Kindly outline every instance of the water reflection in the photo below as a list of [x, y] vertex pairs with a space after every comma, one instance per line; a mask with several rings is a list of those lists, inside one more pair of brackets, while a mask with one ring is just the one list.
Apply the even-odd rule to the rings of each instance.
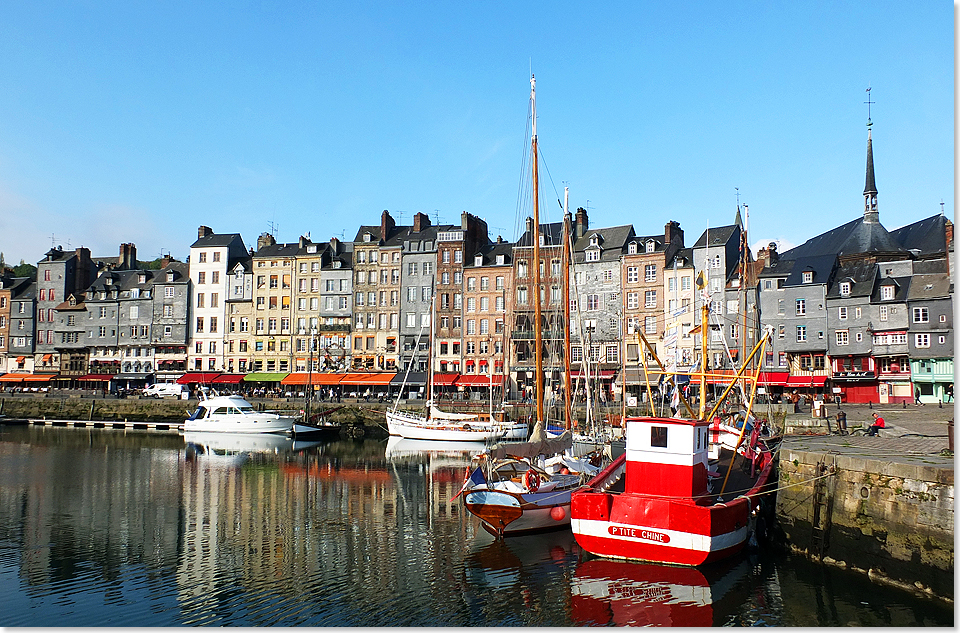
[[953, 624], [951, 611], [862, 579], [783, 558], [748, 559], [714, 572], [647, 566], [588, 558], [568, 530], [496, 541], [454, 499], [476, 446], [431, 446], [410, 441], [342, 441], [299, 443], [284, 437], [199, 437], [157, 432], [0, 426], [0, 585], [5, 601], [0, 626], [334, 625], [339, 626], [554, 626], [697, 622], [705, 624]]

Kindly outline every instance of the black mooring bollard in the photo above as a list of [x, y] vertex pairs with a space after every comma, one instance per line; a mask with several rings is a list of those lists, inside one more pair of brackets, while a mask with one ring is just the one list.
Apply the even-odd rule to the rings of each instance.
[[872, 408], [872, 401], [868, 401], [868, 405], [871, 410]]
[[906, 401], [904, 401], [902, 402], [903, 406], [903, 409], [906, 409], [907, 408]]

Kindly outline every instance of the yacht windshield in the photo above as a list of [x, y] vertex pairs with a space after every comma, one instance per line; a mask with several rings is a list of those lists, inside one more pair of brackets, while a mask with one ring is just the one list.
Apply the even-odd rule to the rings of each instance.
[[250, 414], [250, 413], [254, 413], [254, 410], [252, 406], [248, 405], [244, 406], [239, 406], [238, 408], [241, 413]]

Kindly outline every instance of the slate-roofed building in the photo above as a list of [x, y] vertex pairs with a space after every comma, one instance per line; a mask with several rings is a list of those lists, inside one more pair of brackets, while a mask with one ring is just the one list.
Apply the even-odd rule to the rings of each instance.
[[910, 318], [908, 336], [909, 356], [911, 360], [911, 373], [915, 392], [923, 403], [934, 403], [946, 401], [949, 385], [952, 390], [954, 378], [953, 288], [947, 273], [913, 275], [907, 293], [907, 310]]
[[29, 277], [15, 277], [11, 275], [0, 276], [0, 374], [7, 372], [32, 372], [34, 362], [33, 351], [33, 329], [34, 325], [33, 296], [35, 292], [35, 283]]
[[217, 234], [210, 227], [200, 226], [198, 230], [198, 238], [190, 247], [189, 267], [192, 296], [188, 318], [191, 322], [188, 355], [188, 367], [190, 371], [220, 372], [224, 370], [223, 340], [227, 314], [228, 274], [233, 269], [237, 259], [250, 257], [239, 233]]
[[254, 346], [249, 358], [254, 372], [289, 373], [293, 371], [294, 362], [293, 329], [293, 297], [295, 261], [301, 246], [299, 242], [278, 244], [272, 235], [265, 233], [258, 238], [257, 249], [251, 257], [254, 281], [253, 297], [254, 301]]
[[506, 299], [512, 293], [513, 245], [498, 237], [497, 241], [483, 248], [464, 264], [464, 317], [466, 321], [464, 339], [464, 371], [456, 383], [475, 399], [488, 399], [492, 387], [494, 401], [501, 401], [504, 387], [509, 390], [511, 386], [506, 383], [505, 363], [506, 359]]
[[[38, 373], [47, 373], [54, 374], [60, 370], [61, 364], [58, 347], [61, 343], [56, 336], [57, 317], [55, 313], [57, 306], [63, 304], [68, 295], [81, 293], [93, 281], [95, 273], [89, 250], [82, 247], [72, 251], [64, 251], [60, 246], [51, 249], [37, 265], [36, 325], [34, 371]], [[75, 359], [67, 365], [80, 362]]]
[[[662, 268], [664, 245], [662, 236], [651, 237], [641, 245], [638, 241], [632, 224], [601, 228], [588, 228], [586, 210], [578, 209], [573, 248], [573, 258], [571, 298], [578, 308], [571, 315], [571, 372], [576, 381], [575, 388], [580, 391], [587, 377], [585, 365], [589, 362], [591, 371], [589, 376], [602, 401], [609, 401], [620, 392], [622, 381], [618, 381], [623, 364], [623, 334], [625, 327], [623, 268], [622, 259], [631, 242], [637, 250], [651, 245], [653, 261], [645, 261], [645, 265], [653, 265], [653, 283], [635, 286], [637, 295], [644, 287], [645, 305], [652, 315], [659, 306], [659, 314], [653, 314], [658, 331], [662, 310]], [[561, 286], [550, 285], [551, 306], [555, 303], [562, 307]], [[555, 278], [562, 278], [558, 260], [551, 272]], [[562, 324], [551, 329], [562, 333]]]

